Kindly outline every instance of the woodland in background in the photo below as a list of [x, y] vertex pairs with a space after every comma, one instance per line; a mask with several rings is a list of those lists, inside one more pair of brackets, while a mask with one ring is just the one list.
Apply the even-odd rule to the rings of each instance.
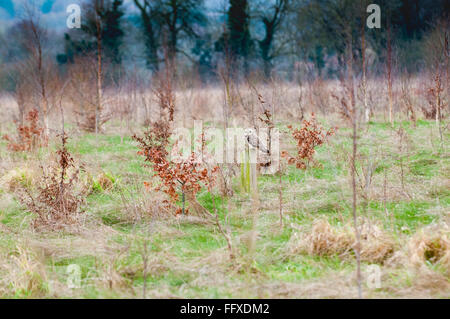
[[[0, 36], [0, 89], [17, 100], [19, 109], [18, 119], [21, 125], [27, 110], [38, 109], [47, 128], [49, 111], [56, 108], [58, 97], [64, 88], [65, 93], [75, 104], [78, 124], [85, 129], [97, 132], [110, 117], [104, 109], [111, 106], [104, 94], [108, 91], [119, 91], [134, 95], [150, 87], [155, 87], [165, 69], [169, 69], [175, 89], [184, 89], [222, 83], [225, 78], [236, 83], [266, 83], [270, 81], [283, 81], [301, 85], [316, 85], [328, 80], [341, 80], [351, 73], [357, 78], [372, 79], [387, 78], [390, 99], [389, 108], [392, 113], [392, 83], [420, 75], [433, 83], [439, 69], [439, 84], [424, 83], [421, 90], [428, 91], [431, 86], [448, 85], [448, 54], [446, 50], [449, 25], [448, 21], [449, 1], [413, 1], [407, 0], [381, 1], [381, 28], [368, 29], [366, 25], [368, 0], [300, 1], [285, 0], [263, 1], [233, 0], [216, 3], [217, 9], [206, 9], [204, 1], [194, 0], [133, 0], [134, 11], [127, 13], [122, 0], [83, 0], [81, 28], [58, 34], [47, 28], [36, 6], [29, 2], [23, 2], [23, 18]], [[427, 118], [434, 118], [436, 111], [424, 111]]]
[[[296, 68], [300, 67], [305, 78], [337, 78], [344, 58], [348, 34], [351, 34], [353, 53], [356, 60], [355, 71], [361, 72], [361, 26], [369, 15], [365, 10], [371, 1], [333, 0], [307, 0], [303, 1], [281, 0], [266, 1], [254, 0], [226, 0], [217, 2], [214, 9], [205, 6], [205, 0], [133, 0], [133, 10], [126, 10], [122, 0], [82, 0], [82, 29], [71, 29], [61, 34], [49, 29], [39, 15], [39, 9], [24, 1], [23, 18], [0, 35], [1, 90], [16, 91], [20, 78], [21, 64], [32, 63], [34, 47], [39, 45], [41, 52], [42, 66], [63, 78], [67, 78], [73, 65], [88, 63], [100, 53], [102, 60], [105, 86], [117, 85], [126, 79], [127, 74], [139, 71], [144, 81], [163, 67], [166, 54], [170, 60], [176, 59], [177, 77], [194, 76], [201, 82], [220, 81], [219, 69], [225, 64], [233, 63], [234, 78], [241, 79], [257, 73], [262, 80], [275, 76], [285, 80], [296, 81]], [[377, 1], [381, 9], [381, 29], [367, 29], [365, 36], [367, 55], [367, 66], [371, 76], [381, 76], [385, 71], [388, 42], [392, 42], [393, 68], [396, 74], [417, 73], [427, 68], [430, 55], [435, 51], [427, 39], [432, 35], [440, 21], [447, 21], [450, 8], [447, 0], [396, 0], [392, 1]], [[29, 31], [31, 21], [34, 31]]]

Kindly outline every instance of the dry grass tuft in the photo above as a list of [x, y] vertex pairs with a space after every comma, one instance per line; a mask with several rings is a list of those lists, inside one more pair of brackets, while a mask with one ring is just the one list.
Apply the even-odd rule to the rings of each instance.
[[98, 278], [93, 278], [100, 283], [100, 285], [107, 289], [117, 291], [117, 290], [130, 289], [131, 285], [131, 280], [128, 279], [122, 276], [122, 271], [121, 267], [117, 265], [119, 260], [120, 256], [110, 256], [99, 265], [100, 270]]
[[[356, 243], [356, 239], [350, 224], [339, 227], [332, 227], [327, 220], [321, 219], [314, 223], [310, 232], [305, 235], [294, 234], [294, 240], [291, 239], [288, 249], [290, 254], [305, 253], [310, 255], [323, 256], [333, 256], [337, 255], [342, 258], [346, 258], [352, 255], [352, 250]], [[363, 261], [382, 264], [393, 254], [395, 243], [382, 229], [375, 225], [364, 224], [361, 228], [361, 238], [362, 242], [361, 257]]]
[[104, 173], [102, 173], [98, 176], [97, 181], [98, 183], [104, 191], [108, 191], [112, 189], [114, 184], [114, 183], [111, 177]]
[[25, 297], [41, 297], [46, 295], [48, 291], [47, 282], [47, 276], [44, 264], [38, 260], [36, 254], [20, 245], [18, 245], [13, 253], [6, 257], [0, 265], [0, 291], [0, 296], [7, 296], [12, 294], [16, 297], [22, 298]]
[[414, 237], [410, 239], [408, 246], [409, 252], [409, 261], [415, 266], [421, 267], [426, 263], [436, 264], [441, 266], [445, 269], [446, 275], [450, 276], [450, 231], [447, 225], [439, 228], [434, 227], [418, 232]]
[[167, 204], [168, 198], [166, 194], [160, 192], [143, 190], [138, 191], [139, 196], [138, 200], [120, 188], [119, 189], [123, 206], [121, 219], [126, 222], [136, 223], [141, 221], [150, 219], [154, 221], [168, 219], [175, 214]]
[[0, 178], [0, 189], [2, 189], [9, 192], [13, 192], [17, 189], [22, 187], [25, 188], [30, 188], [33, 184], [36, 177], [36, 171], [26, 166], [18, 168], [16, 168], [8, 171], [4, 176]]
[[320, 219], [314, 223], [312, 228], [308, 235], [302, 236], [297, 233], [294, 236], [296, 244], [291, 243], [290, 247], [291, 253], [305, 253], [320, 256], [343, 255], [348, 253], [351, 249], [352, 243], [352, 237], [349, 233], [335, 229], [325, 219]]
[[[412, 285], [413, 289], [417, 292], [427, 293], [429, 295], [441, 295], [445, 298], [449, 298], [450, 287], [450, 283], [443, 274], [424, 268], [426, 269], [423, 269], [415, 275], [412, 281]], [[409, 294], [413, 296], [413, 293]]]
[[395, 243], [392, 237], [390, 236], [383, 230], [379, 226], [368, 223], [364, 223], [361, 228], [361, 238], [362, 242], [361, 253], [361, 260], [369, 262], [382, 264], [389, 258], [394, 254], [395, 248]]

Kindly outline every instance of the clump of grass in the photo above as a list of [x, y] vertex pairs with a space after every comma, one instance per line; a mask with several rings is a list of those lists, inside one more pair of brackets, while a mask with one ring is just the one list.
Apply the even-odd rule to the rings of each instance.
[[395, 248], [395, 243], [394, 239], [385, 232], [381, 227], [367, 223], [364, 223], [361, 228], [361, 240], [362, 244], [361, 251], [361, 257], [362, 261], [382, 264], [389, 258], [394, 254]]
[[121, 264], [124, 258], [122, 255], [127, 251], [124, 250], [117, 255], [109, 256], [102, 261], [97, 267], [99, 267], [99, 276], [98, 278], [100, 283], [104, 288], [115, 291], [119, 290], [128, 289], [130, 286], [131, 281], [123, 276], [121, 272], [122, 268]]
[[[353, 255], [352, 252], [356, 244], [356, 238], [350, 224], [338, 227], [333, 227], [326, 219], [320, 219], [315, 221], [310, 232], [304, 235], [295, 234], [288, 247], [289, 253], [292, 254], [302, 253], [315, 256], [338, 256], [342, 258], [348, 258]], [[382, 229], [375, 225], [363, 224], [361, 228], [361, 260], [366, 262], [383, 264], [393, 253], [395, 244], [392, 238], [385, 233]]]
[[422, 159], [415, 161], [410, 164], [410, 169], [412, 174], [422, 176], [430, 176], [438, 163], [436, 160], [432, 159]]
[[95, 179], [89, 178], [91, 184], [90, 189], [90, 193], [103, 193], [103, 192], [111, 190], [114, 186], [116, 182], [116, 178], [112, 175], [104, 172], [101, 172]]
[[3, 280], [0, 281], [0, 296], [7, 296], [11, 294], [15, 297], [19, 298], [34, 297], [40, 297], [44, 296], [48, 293], [47, 278], [44, 265], [40, 262], [32, 252], [19, 245], [11, 255], [4, 259], [0, 267], [0, 273]]
[[29, 188], [33, 185], [33, 182], [36, 177], [35, 171], [30, 168], [26, 167], [22, 167], [20, 168], [13, 169], [6, 173], [0, 180], [0, 188], [6, 191], [13, 192], [20, 187]]
[[350, 251], [352, 244], [352, 239], [350, 234], [343, 231], [339, 231], [331, 226], [328, 221], [322, 219], [315, 221], [310, 232], [302, 237], [298, 237], [298, 234], [293, 234], [298, 238], [296, 245], [291, 247], [293, 253], [306, 253], [312, 255], [323, 256], [344, 255]]
[[[135, 223], [143, 220], [149, 218], [157, 217], [159, 219], [164, 219], [164, 217], [172, 217], [172, 211], [168, 208], [166, 195], [160, 192], [150, 192], [147, 190], [138, 189], [128, 190], [118, 187], [123, 207], [120, 211], [120, 221]], [[134, 196], [137, 192], [138, 196]]]
[[412, 237], [409, 242], [409, 258], [412, 264], [416, 266], [421, 266], [428, 263], [429, 264], [442, 266], [446, 270], [446, 274], [450, 277], [450, 231], [447, 227], [434, 230], [430, 229], [426, 230], [421, 230]]

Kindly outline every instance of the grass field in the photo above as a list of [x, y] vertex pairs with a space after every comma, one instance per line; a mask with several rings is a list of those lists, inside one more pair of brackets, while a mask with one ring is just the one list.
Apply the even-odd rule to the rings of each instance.
[[[111, 120], [102, 135], [78, 133], [68, 124], [69, 139], [68, 150], [83, 167], [80, 183], [91, 183], [82, 225], [72, 230], [53, 232], [36, 232], [31, 225], [34, 216], [18, 201], [14, 190], [18, 184], [32, 189], [41, 172], [39, 166], [49, 163], [58, 144], [56, 139], [36, 153], [13, 153], [8, 151], [6, 141], [0, 141], [0, 296], [4, 298], [143, 298], [344, 298], [358, 296], [355, 280], [354, 232], [352, 228], [352, 193], [349, 163], [352, 145], [351, 130], [342, 125], [328, 143], [318, 148], [315, 157], [320, 165], [301, 170], [284, 166], [282, 176], [283, 228], [279, 220], [279, 174], [258, 176], [259, 201], [252, 200], [241, 189], [238, 175], [233, 178], [234, 197], [223, 198], [215, 188], [211, 194], [203, 189], [196, 197], [203, 206], [212, 212], [214, 197], [221, 221], [230, 232], [235, 257], [230, 259], [226, 241], [213, 222], [192, 216], [162, 216], [153, 212], [162, 195], [145, 189], [144, 184], [152, 174], [138, 154], [137, 144], [128, 135], [118, 134], [119, 123]], [[363, 296], [368, 298], [389, 297], [450, 298], [450, 218], [450, 162], [447, 132], [441, 145], [434, 121], [419, 120], [415, 128], [408, 122], [396, 122], [393, 129], [378, 117], [361, 129], [357, 164], [358, 214], [363, 231], [362, 254]], [[282, 149], [293, 150], [295, 145], [286, 130], [286, 122], [277, 125], [284, 132]], [[338, 120], [331, 117], [319, 116], [320, 122], [327, 127], [336, 125]], [[78, 269], [81, 281], [72, 288], [68, 285]], [[397, 130], [404, 127], [406, 137], [400, 142]], [[368, 281], [379, 273], [379, 284], [375, 286]], [[373, 171], [369, 183], [366, 178], [369, 167]], [[11, 124], [3, 130], [12, 133], [15, 128]], [[110, 181], [106, 188], [99, 177]]]

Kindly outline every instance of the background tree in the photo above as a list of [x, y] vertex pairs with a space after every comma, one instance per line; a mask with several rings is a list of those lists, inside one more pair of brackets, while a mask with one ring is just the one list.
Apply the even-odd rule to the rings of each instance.
[[167, 43], [168, 55], [169, 60], [173, 60], [178, 52], [186, 53], [179, 47], [179, 41], [182, 36], [184, 36], [188, 39], [194, 39], [199, 37], [198, 28], [206, 24], [206, 19], [202, 10], [202, 6], [203, 0], [165, 0], [163, 1], [159, 1], [157, 11], [161, 18], [161, 26], [163, 41]]
[[102, 55], [105, 60], [114, 65], [120, 65], [122, 61], [122, 48], [124, 34], [123, 27], [123, 17], [125, 13], [123, 6], [123, 0], [90, 0], [84, 4], [85, 15], [81, 29], [80, 31], [76, 29], [64, 34], [64, 40], [65, 54], [60, 54], [57, 58], [59, 62], [63, 64], [67, 62], [73, 63], [74, 56], [81, 56], [98, 50], [98, 38], [100, 35], [101, 41], [101, 45], [103, 50]]
[[[105, 122], [103, 94], [104, 80], [104, 64], [105, 56], [113, 65], [121, 62], [120, 49], [121, 40], [123, 36], [123, 32], [120, 25], [120, 19], [122, 15], [120, 8], [122, 1], [118, 0], [111, 1], [107, 0], [90, 0], [84, 4], [85, 19], [80, 30], [74, 32], [78, 39], [73, 39], [66, 33], [66, 52], [67, 60], [72, 62], [79, 63], [83, 70], [86, 71], [85, 65], [95, 65], [95, 76], [96, 80], [95, 89], [95, 105], [93, 109], [90, 102], [88, 108], [82, 107], [84, 122], [82, 126], [89, 131], [94, 131], [97, 135], [101, 130], [101, 125]], [[72, 79], [74, 82], [74, 75], [72, 71]]]
[[124, 35], [121, 24], [124, 13], [122, 6], [124, 0], [114, 0], [110, 6], [105, 8], [105, 12], [101, 12], [101, 17], [104, 25], [102, 38], [105, 49], [105, 54], [109, 59], [111, 63], [116, 64], [121, 64], [122, 60], [122, 55], [120, 49], [122, 44], [122, 40]]
[[194, 39], [199, 38], [199, 28], [206, 24], [206, 18], [202, 9], [203, 0], [159, 0], [155, 1], [141, 0], [134, 0], [135, 4], [140, 11], [146, 41], [147, 55], [147, 62], [154, 70], [158, 70], [158, 48], [161, 46], [166, 46], [168, 58], [172, 62], [175, 58], [177, 53], [183, 53], [187, 56], [187, 53], [181, 49], [180, 39]]
[[264, 28], [264, 38], [258, 41], [262, 60], [263, 60], [264, 74], [266, 78], [270, 77], [272, 68], [272, 61], [277, 55], [277, 49], [274, 48], [275, 36], [278, 32], [280, 30], [280, 26], [287, 12], [288, 0], [276, 0], [271, 6], [270, 8], [264, 8], [259, 12], [260, 19], [263, 24]]
[[216, 43], [216, 51], [224, 52], [225, 54], [230, 56], [234, 65], [239, 59], [243, 59], [244, 74], [248, 74], [249, 70], [249, 57], [252, 46], [252, 41], [250, 33], [250, 23], [249, 6], [247, 0], [229, 0], [229, 7], [227, 13], [227, 27], [221, 37]]
[[134, 0], [135, 5], [139, 9], [140, 13], [141, 23], [142, 32], [144, 37], [144, 42], [146, 50], [145, 54], [146, 62], [148, 68], [154, 71], [158, 71], [159, 69], [158, 49], [159, 43], [158, 39], [159, 25], [158, 16], [154, 6], [155, 2], [147, 0]]
[[99, 131], [100, 117], [103, 107], [102, 103], [103, 87], [103, 76], [102, 53], [103, 25], [101, 19], [104, 8], [104, 4], [103, 0], [93, 0], [91, 4], [92, 13], [94, 17], [93, 20], [95, 23], [95, 34], [97, 45], [97, 53], [96, 51], [97, 59], [97, 71], [96, 75], [97, 81], [97, 102], [95, 110], [95, 133], [97, 134]]
[[19, 40], [23, 48], [27, 55], [27, 59], [19, 66], [23, 70], [28, 70], [22, 73], [21, 81], [31, 81], [29, 88], [33, 91], [27, 94], [32, 94], [36, 93], [38, 97], [37, 105], [39, 106], [39, 110], [43, 119], [44, 129], [44, 136], [49, 136], [49, 123], [48, 119], [50, 109], [48, 84], [50, 80], [50, 72], [51, 64], [46, 51], [46, 43], [48, 39], [48, 34], [46, 29], [42, 26], [39, 13], [35, 7], [31, 5], [24, 5], [24, 17], [17, 25], [19, 36]]

